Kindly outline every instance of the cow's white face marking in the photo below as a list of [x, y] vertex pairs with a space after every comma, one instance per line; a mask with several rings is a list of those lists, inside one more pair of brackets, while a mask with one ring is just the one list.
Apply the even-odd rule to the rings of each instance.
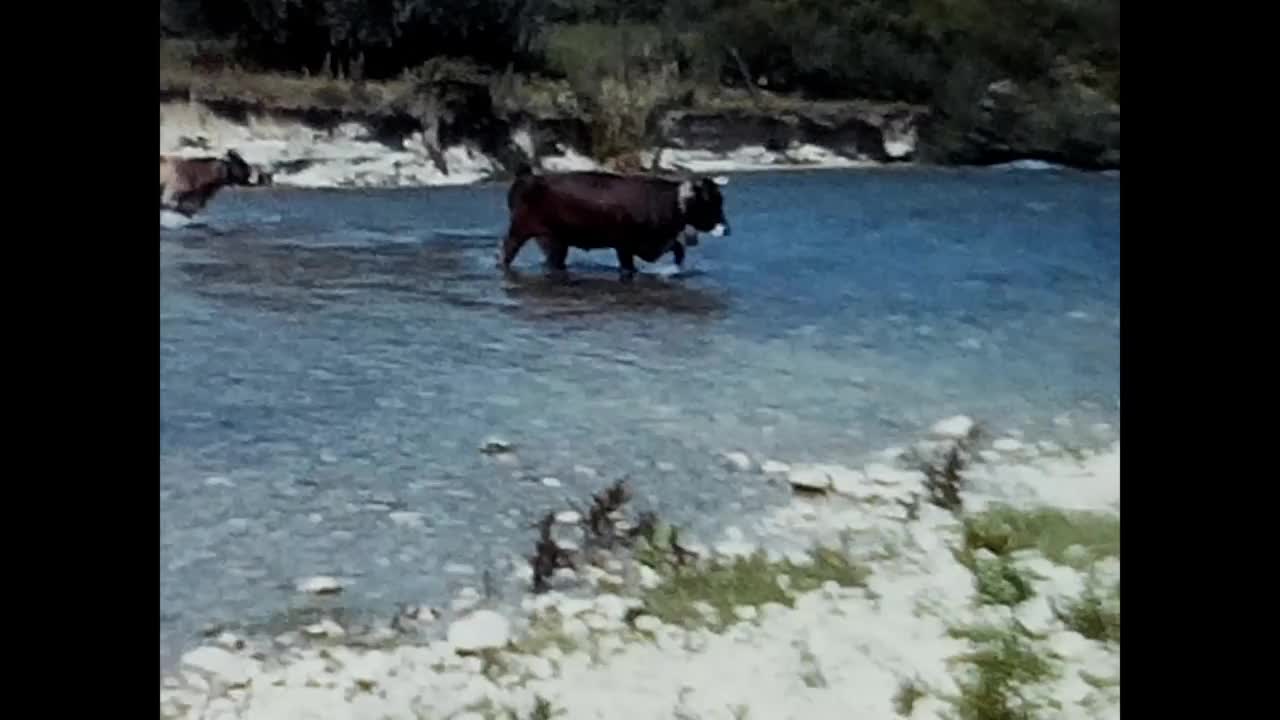
[[729, 177], [721, 175], [723, 176], [717, 176], [712, 179], [715, 184], [722, 187], [727, 185], [729, 182]]
[[717, 223], [714, 228], [708, 233], [714, 237], [722, 237], [724, 234], [725, 228], [722, 223]]
[[678, 190], [678, 204], [679, 210], [683, 213], [687, 211], [688, 201], [694, 197], [695, 193], [692, 181], [685, 181], [680, 183]]

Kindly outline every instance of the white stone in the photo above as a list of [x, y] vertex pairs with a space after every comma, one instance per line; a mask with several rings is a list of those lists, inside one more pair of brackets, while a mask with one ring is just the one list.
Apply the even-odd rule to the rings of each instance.
[[807, 567], [813, 565], [815, 561], [813, 554], [807, 551], [796, 549], [792, 549], [785, 552], [785, 559], [793, 565], [799, 567]]
[[582, 516], [578, 512], [571, 510], [567, 510], [556, 513], [554, 517], [556, 523], [567, 525], [575, 525], [582, 521]]
[[663, 625], [662, 621], [656, 617], [651, 615], [640, 615], [635, 618], [634, 625], [636, 629], [643, 632], [656, 633]]
[[756, 619], [758, 615], [757, 609], [753, 606], [736, 606], [734, 609], [734, 614], [739, 620], [746, 621], [751, 621]]
[[726, 464], [733, 469], [742, 472], [750, 471], [754, 466], [753, 462], [747, 454], [740, 451], [722, 452], [722, 457]]
[[873, 463], [865, 466], [864, 471], [867, 478], [874, 484], [883, 488], [874, 494], [893, 496], [899, 496], [910, 491], [923, 483], [924, 477], [920, 471], [895, 468], [882, 464]]
[[576, 616], [591, 610], [594, 606], [594, 602], [589, 599], [577, 597], [569, 597], [561, 596], [552, 603], [559, 615], [566, 618]]
[[1053, 419], [1054, 424], [1059, 427], [1070, 427], [1072, 424], [1072, 420], [1068, 414], [1060, 414]]
[[256, 661], [238, 656], [221, 648], [209, 646], [203, 646], [190, 651], [182, 656], [181, 663], [183, 668], [202, 674], [229, 687], [241, 686], [247, 684], [252, 676], [261, 668]]
[[472, 565], [462, 563], [450, 562], [445, 565], [443, 570], [446, 574], [465, 575], [472, 575], [476, 573], [476, 568]]
[[541, 484], [549, 488], [558, 488], [562, 487], [562, 483], [558, 478], [552, 477], [545, 477], [541, 479]]
[[524, 659], [524, 666], [526, 671], [533, 677], [540, 680], [547, 680], [552, 678], [555, 674], [554, 668], [551, 662], [544, 657], [532, 656]]
[[758, 547], [751, 543], [744, 541], [735, 541], [731, 540], [718, 543], [715, 547], [715, 552], [717, 556], [730, 559], [751, 556], [757, 551]]
[[228, 698], [216, 698], [209, 702], [205, 709], [203, 717], [209, 720], [235, 720], [238, 716], [236, 703]]
[[1037, 443], [1037, 447], [1042, 453], [1050, 455], [1057, 455], [1062, 453], [1062, 447], [1055, 442], [1046, 440]]
[[245, 641], [232, 633], [224, 631], [218, 635], [215, 641], [219, 646], [229, 650], [237, 650], [242, 649], [245, 645]]
[[487, 454], [502, 454], [512, 452], [513, 448], [513, 444], [501, 437], [494, 435], [486, 438], [482, 443], [480, 447], [481, 451]]
[[1083, 546], [1078, 544], [1074, 544], [1063, 550], [1063, 558], [1066, 563], [1073, 565], [1082, 565], [1088, 562], [1091, 556], [1090, 552]]
[[788, 480], [793, 487], [803, 490], [825, 492], [832, 488], [832, 479], [827, 470], [829, 466], [821, 465], [806, 465], [792, 468], [788, 475]]
[[979, 457], [985, 462], [991, 464], [996, 464], [1004, 461], [1001, 455], [993, 450], [983, 450], [979, 452]]
[[314, 576], [300, 580], [297, 584], [297, 591], [309, 594], [332, 594], [341, 592], [344, 586], [342, 582], [335, 578], [328, 576]]
[[469, 652], [506, 646], [510, 640], [511, 634], [510, 622], [502, 614], [489, 610], [479, 610], [450, 624], [447, 635], [449, 643], [459, 650]]
[[609, 593], [605, 593], [598, 596], [595, 600], [594, 607], [596, 612], [600, 613], [604, 617], [614, 620], [622, 620], [633, 605], [633, 603], [615, 594]]
[[867, 494], [868, 484], [868, 476], [861, 471], [837, 466], [830, 473], [832, 488], [836, 493], [847, 496], [861, 497]]
[[1020, 441], [1011, 437], [1004, 437], [996, 440], [992, 446], [994, 450], [1004, 453], [1014, 453], [1020, 451], [1024, 446]]
[[589, 638], [591, 634], [591, 629], [582, 619], [575, 617], [565, 620], [562, 624], [562, 629], [566, 637], [576, 642], [582, 642]]
[[762, 471], [767, 474], [783, 474], [787, 473], [791, 470], [791, 466], [788, 464], [780, 461], [772, 460], [765, 460], [761, 467]]
[[641, 564], [637, 564], [640, 586], [645, 589], [652, 589], [661, 585], [663, 581], [661, 576], [657, 572], [647, 565]]
[[885, 461], [890, 462], [896, 461], [903, 456], [906, 452], [905, 448], [898, 446], [892, 446], [877, 453], [876, 456]]
[[376, 652], [368, 652], [359, 655], [351, 662], [346, 665], [346, 673], [358, 684], [373, 685], [383, 681], [388, 675], [388, 657], [384, 653]]
[[340, 625], [330, 618], [325, 618], [318, 622], [307, 626], [303, 628], [303, 632], [314, 637], [325, 637], [338, 638], [346, 635], [346, 631]]
[[417, 512], [395, 511], [389, 513], [388, 518], [396, 525], [402, 527], [414, 528], [423, 526], [424, 514]]
[[204, 481], [207, 487], [233, 487], [234, 483], [230, 479], [223, 476], [211, 476]]
[[590, 612], [582, 615], [582, 620], [590, 630], [597, 632], [603, 632], [615, 628], [619, 623], [606, 618], [595, 612]]
[[938, 438], [956, 440], [967, 438], [973, 431], [976, 423], [966, 415], [957, 415], [937, 422], [931, 429], [931, 434]]

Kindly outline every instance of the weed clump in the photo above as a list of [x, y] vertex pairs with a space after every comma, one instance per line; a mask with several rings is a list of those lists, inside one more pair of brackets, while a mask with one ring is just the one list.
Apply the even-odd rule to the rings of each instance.
[[1007, 558], [1000, 557], [990, 560], [976, 560], [974, 566], [975, 585], [979, 601], [985, 604], [994, 604], [1015, 606], [1033, 597], [1035, 593], [1031, 579]]
[[[1001, 557], [1021, 550], [1038, 549], [1051, 561], [1078, 566], [1107, 556], [1119, 556], [1119, 517], [1105, 513], [1064, 511], [1050, 508], [1023, 510], [1005, 506], [997, 506], [964, 519], [964, 547], [969, 553], [983, 548]], [[1072, 559], [1069, 550], [1076, 546], [1083, 551], [1078, 558]]]
[[539, 593], [546, 591], [549, 587], [548, 582], [558, 568], [574, 568], [573, 559], [569, 551], [558, 544], [552, 535], [552, 530], [555, 520], [555, 513], [547, 512], [537, 525], [539, 536], [535, 544], [535, 551], [529, 560], [533, 573], [533, 591]]
[[592, 495], [586, 510], [569, 504], [580, 515], [579, 526], [582, 538], [580, 558], [558, 543], [552, 535], [556, 514], [548, 511], [536, 526], [539, 532], [534, 554], [529, 559], [533, 572], [533, 590], [541, 593], [549, 588], [549, 581], [557, 569], [575, 567], [616, 550], [628, 550], [639, 560], [657, 569], [669, 566], [680, 567], [696, 558], [697, 554], [679, 544], [678, 529], [661, 522], [654, 512], [643, 512], [634, 520], [628, 519], [625, 511], [633, 496], [626, 480], [620, 480]]
[[977, 646], [975, 650], [955, 659], [970, 668], [969, 676], [959, 681], [960, 695], [952, 700], [957, 720], [1025, 720], [1033, 716], [1036, 705], [1023, 693], [1026, 686], [1042, 682], [1053, 676], [1055, 669], [1047, 657], [1037, 653], [1032, 646], [1027, 630], [1016, 623], [1006, 627], [984, 627], [952, 630], [952, 636], [970, 640]]
[[901, 717], [910, 717], [914, 711], [915, 704], [921, 699], [926, 696], [926, 692], [913, 680], [904, 680], [895, 694], [893, 700], [895, 710]]
[[643, 598], [645, 612], [671, 624], [696, 625], [706, 621], [701, 609], [706, 604], [715, 610], [721, 626], [734, 617], [734, 608], [738, 606], [758, 606], [773, 602], [793, 608], [795, 595], [820, 588], [824, 583], [832, 581], [843, 587], [859, 587], [864, 585], [869, 572], [865, 567], [852, 563], [841, 551], [820, 547], [814, 554], [813, 563], [800, 565], [787, 560], [773, 562], [762, 552], [728, 561], [718, 561], [672, 573], [663, 584], [647, 592]]
[[924, 486], [928, 494], [929, 502], [945, 510], [955, 513], [963, 510], [963, 501], [961, 493], [965, 485], [961, 472], [967, 467], [961, 453], [961, 447], [953, 446], [946, 453], [940, 466], [931, 462], [924, 462], [920, 468], [925, 476]]
[[1068, 603], [1063, 607], [1054, 607], [1054, 612], [1058, 619], [1068, 628], [1088, 638], [1100, 642], [1120, 644], [1120, 620], [1119, 599], [1120, 591], [1118, 582], [1108, 596], [1101, 593], [1094, 583], [1090, 583], [1081, 597]]

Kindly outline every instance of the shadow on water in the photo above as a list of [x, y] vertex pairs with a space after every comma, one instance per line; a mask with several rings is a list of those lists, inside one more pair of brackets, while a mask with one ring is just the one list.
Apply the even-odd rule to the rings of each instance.
[[208, 298], [265, 311], [290, 313], [315, 311], [343, 303], [364, 305], [378, 297], [401, 302], [430, 301], [461, 308], [499, 309], [529, 320], [576, 318], [594, 315], [668, 314], [709, 319], [726, 315], [730, 306], [721, 289], [695, 284], [702, 274], [691, 271], [675, 276], [643, 271], [627, 284], [619, 281], [617, 268], [588, 262], [571, 263], [567, 276], [544, 272], [539, 264], [505, 273], [493, 266], [492, 255], [496, 240], [487, 235], [432, 234], [428, 241], [322, 244], [309, 240], [283, 240], [227, 231], [177, 237], [179, 245], [192, 253], [175, 264], [194, 291]]
[[629, 282], [619, 281], [617, 269], [599, 265], [570, 264], [568, 274], [545, 273], [539, 269], [524, 271], [509, 270], [504, 276], [504, 290], [507, 296], [517, 302], [511, 311], [523, 317], [548, 319], [584, 317], [599, 314], [619, 315], [652, 314], [668, 314], [698, 318], [712, 319], [724, 316], [729, 311], [729, 302], [723, 294], [715, 289], [692, 284], [696, 275], [691, 273], [680, 277], [669, 277], [642, 271]]

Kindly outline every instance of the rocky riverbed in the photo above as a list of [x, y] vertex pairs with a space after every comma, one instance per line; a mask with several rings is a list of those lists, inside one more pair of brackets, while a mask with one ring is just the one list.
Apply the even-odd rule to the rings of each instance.
[[[407, 608], [398, 616], [357, 630], [325, 616], [274, 637], [223, 635], [183, 656], [179, 672], [161, 679], [161, 718], [298, 718], [703, 718], [984, 718], [1015, 710], [1046, 718], [1119, 718], [1119, 441], [1085, 451], [1013, 436], [990, 437], [965, 416], [940, 421], [913, 447], [891, 449], [861, 469], [829, 464], [790, 464], [740, 453], [723, 458], [749, 482], [789, 483], [796, 491], [792, 502], [744, 527], [729, 527], [711, 544], [682, 540], [654, 531], [646, 541], [601, 552], [584, 561], [596, 513], [567, 509], [551, 518], [553, 543], [578, 558], [575, 569], [556, 569], [549, 592], [526, 596], [520, 612], [497, 612], [478, 589], [467, 589], [447, 609]], [[341, 594], [341, 583], [314, 577], [301, 592]], [[577, 528], [587, 542], [572, 542]]]

